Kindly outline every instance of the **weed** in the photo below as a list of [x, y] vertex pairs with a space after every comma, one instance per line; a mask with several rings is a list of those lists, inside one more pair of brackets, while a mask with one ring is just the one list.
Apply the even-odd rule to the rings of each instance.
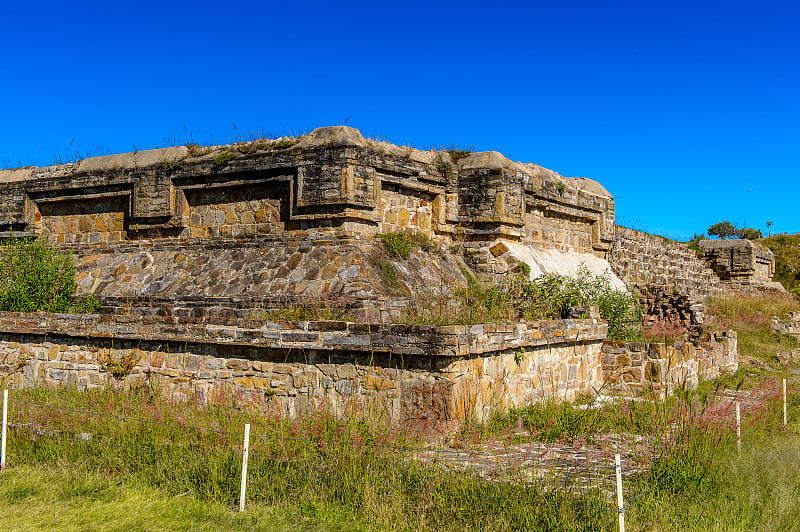
[[400, 288], [400, 284], [398, 280], [397, 273], [394, 267], [391, 262], [385, 261], [379, 259], [376, 261], [376, 265], [380, 271], [383, 278], [389, 283], [391, 287], [396, 288]]
[[294, 302], [282, 308], [257, 311], [253, 312], [253, 319], [271, 321], [317, 321], [330, 320], [337, 321], [354, 319], [350, 303], [343, 298], [331, 297], [313, 297]]
[[707, 321], [712, 328], [737, 331], [739, 352], [743, 356], [756, 358], [771, 363], [775, 362], [777, 355], [800, 347], [800, 342], [790, 336], [780, 335], [772, 331], [772, 320], [774, 316], [784, 316], [793, 311], [800, 310], [800, 303], [788, 294], [768, 293], [728, 293], [724, 295], [711, 297], [706, 302]]
[[102, 369], [113, 376], [117, 380], [122, 380], [131, 373], [133, 369], [142, 357], [143, 353], [136, 348], [131, 351], [114, 356], [110, 351], [101, 354], [99, 358], [100, 365]]
[[418, 247], [429, 252], [436, 252], [439, 250], [438, 245], [423, 233], [409, 232], [390, 232], [386, 233], [379, 233], [375, 236], [383, 243], [386, 250], [390, 256], [403, 259], [409, 259], [413, 249]]
[[226, 164], [233, 159], [234, 155], [231, 151], [225, 151], [220, 154], [214, 157], [213, 161], [215, 165], [221, 166]]
[[274, 143], [274, 144], [270, 145], [270, 149], [285, 149], [293, 146], [299, 142], [299, 139], [285, 139]]
[[563, 182], [559, 182], [556, 186], [557, 190], [561, 196], [562, 195], [564, 194], [566, 190], [566, 186]]
[[451, 146], [443, 149], [450, 154], [453, 163], [458, 163], [458, 161], [476, 152], [474, 146], [466, 147], [467, 148], [462, 147]]
[[70, 313], [81, 314], [95, 314], [100, 310], [101, 306], [100, 301], [92, 295], [82, 296], [83, 297], [74, 298], [73, 303], [70, 309]]
[[451, 174], [452, 170], [452, 166], [448, 163], [442, 163], [437, 166], [437, 169], [441, 175], [445, 177], [449, 177]]
[[530, 280], [526, 276], [516, 275], [495, 286], [484, 287], [465, 270], [463, 272], [467, 280], [467, 287], [456, 290], [453, 294], [429, 295], [415, 295], [412, 299], [405, 319], [414, 323], [437, 324], [468, 324], [562, 318], [570, 307], [598, 306], [601, 318], [609, 322], [609, 338], [613, 340], [633, 341], [641, 339], [641, 309], [635, 296], [611, 286], [609, 274], [595, 276], [583, 265], [575, 277], [547, 275]]

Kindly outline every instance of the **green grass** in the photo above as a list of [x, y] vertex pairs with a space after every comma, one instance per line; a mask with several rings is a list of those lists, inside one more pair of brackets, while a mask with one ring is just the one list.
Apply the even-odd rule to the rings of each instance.
[[[83, 392], [62, 389], [14, 391], [10, 420], [64, 434], [91, 433], [91, 441], [43, 436], [15, 429], [10, 432], [8, 469], [0, 475], [0, 502], [3, 508], [3, 530], [393, 530], [614, 530], [617, 515], [568, 505], [610, 506], [611, 501], [571, 496], [566, 490], [553, 492], [508, 480], [493, 483], [472, 475], [454, 473], [402, 459], [404, 454], [381, 446], [424, 446], [427, 434], [352, 413], [338, 419], [321, 412], [293, 421], [237, 410], [230, 402], [208, 407], [164, 402], [146, 388], [130, 392], [99, 391]], [[800, 501], [800, 404], [792, 405], [788, 430], [780, 426], [780, 406], [773, 402], [745, 415], [745, 430], [753, 416], [769, 414], [764, 425], [745, 436], [742, 460], [737, 459], [732, 432], [724, 416], [705, 411], [700, 394], [684, 393], [663, 403], [631, 402], [594, 412], [555, 403], [537, 406], [474, 428], [498, 435], [521, 419], [524, 428], [537, 429], [537, 439], [563, 442], [588, 431], [659, 434], [667, 424], [672, 437], [651, 470], [625, 483], [628, 499], [663, 480], [627, 511], [629, 530], [794, 530], [794, 509]], [[252, 424], [247, 510], [241, 515], [234, 511], [238, 497], [241, 431], [244, 422]], [[165, 424], [128, 421], [70, 411], [82, 410], [147, 419]], [[57, 405], [67, 410], [41, 409], [19, 403], [23, 400]], [[232, 434], [198, 431], [173, 424], [212, 428]], [[478, 441], [465, 431], [460, 445]]]
[[[119, 498], [119, 504], [138, 505], [131, 495], [162, 493], [154, 498], [184, 497], [198, 505], [194, 511], [172, 517], [157, 509], [153, 512], [167, 529], [171, 519], [204, 519], [202, 512], [216, 513], [220, 529], [248, 525], [248, 520], [234, 521], [230, 514], [238, 496], [242, 429], [245, 421], [252, 424], [248, 494], [248, 514], [260, 515], [275, 507], [292, 520], [324, 529], [401, 530], [437, 529], [446, 530], [480, 529], [485, 530], [534, 529], [603, 530], [610, 514], [562, 507], [560, 502], [581, 503], [568, 494], [547, 492], [542, 488], [520, 486], [510, 479], [497, 482], [426, 466], [393, 449], [407, 445], [424, 447], [425, 441], [406, 426], [398, 426], [353, 414], [338, 420], [323, 412], [292, 421], [237, 410], [230, 404], [208, 407], [164, 403], [146, 389], [127, 393], [108, 391], [78, 392], [64, 389], [51, 391], [35, 390], [14, 392], [11, 421], [48, 430], [43, 436], [15, 428], [10, 432], [9, 461], [10, 470], [35, 471], [42, 475], [59, 475], [62, 486], [79, 486], [76, 479], [87, 479], [87, 487], [75, 497], [87, 505], [122, 512], [104, 504]], [[49, 491], [30, 487], [37, 482], [19, 480], [18, 501], [23, 506], [45, 505]], [[149, 419], [160, 423], [141, 423], [77, 412], [72, 409]], [[56, 405], [65, 410], [44, 409], [20, 403], [24, 400]], [[202, 431], [172, 425], [189, 423], [231, 433]], [[72, 437], [76, 433], [91, 434], [90, 442]], [[529, 503], [525, 500], [546, 501], [554, 506]], [[59, 482], [42, 480], [43, 486]], [[135, 528], [135, 523], [120, 528]]]
[[763, 244], [767, 246], [775, 255], [775, 271], [774, 280], [782, 283], [787, 290], [795, 290], [795, 293], [800, 294], [800, 259], [800, 234], [793, 234], [791, 235], [777, 235], [758, 240]]
[[252, 314], [253, 319], [269, 321], [319, 321], [323, 320], [344, 321], [351, 321], [357, 318], [345, 299], [334, 297], [308, 297], [280, 308], [254, 310]]
[[302, 520], [292, 521], [281, 509], [264, 507], [242, 514], [236, 513], [230, 505], [205, 501], [191, 495], [172, 493], [121, 477], [110, 478], [102, 472], [83, 469], [68, 464], [52, 467], [17, 466], [2, 473], [0, 485], [0, 504], [3, 508], [3, 530], [28, 531], [140, 531], [193, 530], [197, 531], [305, 529]]
[[723, 296], [712, 297], [706, 302], [711, 325], [714, 329], [721, 330], [731, 329], [737, 331], [739, 352], [742, 357], [753, 357], [774, 364], [777, 360], [777, 355], [800, 347], [800, 342], [788, 336], [773, 333], [771, 326], [773, 317], [783, 318], [791, 311], [800, 310], [800, 302], [787, 294], [764, 293], [752, 294], [731, 293]]
[[409, 259], [413, 250], [420, 247], [423, 251], [432, 252], [438, 251], [438, 245], [423, 233], [402, 231], [397, 232], [377, 233], [376, 238], [382, 242], [385, 250], [391, 257], [401, 259]]

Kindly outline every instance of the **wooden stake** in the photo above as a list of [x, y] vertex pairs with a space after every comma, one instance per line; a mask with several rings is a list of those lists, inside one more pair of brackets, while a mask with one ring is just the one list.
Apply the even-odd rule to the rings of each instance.
[[740, 404], [738, 401], [736, 404], [736, 415], [737, 437], [737, 453], [740, 458], [741, 455], [741, 423], [740, 408]]
[[788, 423], [787, 400], [787, 383], [786, 379], [783, 379], [783, 423], [785, 427]]
[[8, 392], [6, 388], [3, 392], [2, 419], [2, 431], [0, 447], [0, 470], [5, 470], [6, 454], [7, 428], [7, 414]]
[[624, 505], [622, 487], [622, 477], [620, 456], [617, 452], [615, 455], [615, 470], [617, 494], [617, 500], [619, 523], [619, 532], [625, 532]]
[[246, 424], [245, 426], [243, 448], [243, 455], [241, 481], [239, 507], [239, 512], [244, 511], [246, 489], [247, 477], [247, 466], [249, 450], [249, 444], [250, 424]]

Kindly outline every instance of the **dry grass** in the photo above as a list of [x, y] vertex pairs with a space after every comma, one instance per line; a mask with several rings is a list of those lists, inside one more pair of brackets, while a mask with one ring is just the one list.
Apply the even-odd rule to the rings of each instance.
[[784, 318], [789, 312], [800, 310], [800, 303], [789, 294], [769, 293], [744, 294], [736, 292], [709, 298], [706, 305], [709, 317], [709, 324], [712, 329], [723, 330], [731, 329], [737, 331], [740, 356], [753, 357], [769, 362], [775, 362], [777, 355], [793, 349], [800, 348], [800, 343], [790, 337], [776, 334], [772, 330], [773, 317]]

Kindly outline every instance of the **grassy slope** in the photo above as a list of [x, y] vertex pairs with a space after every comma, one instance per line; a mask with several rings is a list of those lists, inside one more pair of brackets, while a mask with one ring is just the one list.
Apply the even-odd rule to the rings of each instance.
[[777, 355], [800, 347], [800, 343], [788, 336], [781, 336], [773, 333], [771, 328], [773, 316], [785, 317], [789, 311], [800, 310], [800, 302], [789, 295], [762, 293], [753, 295], [732, 294], [710, 298], [707, 303], [708, 312], [711, 316], [712, 327], [723, 330], [733, 329], [737, 331], [739, 352], [742, 357], [753, 357], [768, 362], [774, 362]]
[[791, 235], [777, 235], [761, 239], [760, 242], [768, 247], [774, 253], [776, 260], [776, 269], [774, 280], [782, 283], [787, 290], [791, 290], [800, 286], [800, 234], [795, 234]]

